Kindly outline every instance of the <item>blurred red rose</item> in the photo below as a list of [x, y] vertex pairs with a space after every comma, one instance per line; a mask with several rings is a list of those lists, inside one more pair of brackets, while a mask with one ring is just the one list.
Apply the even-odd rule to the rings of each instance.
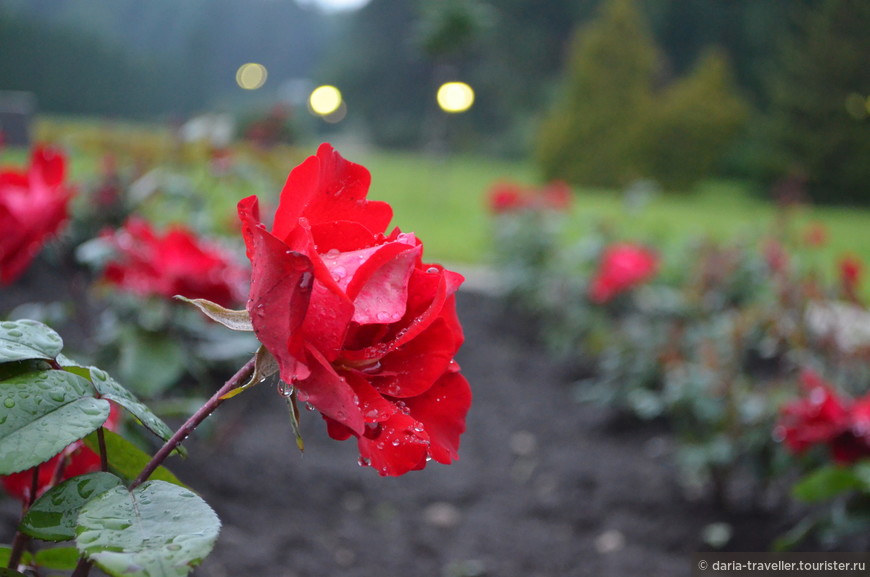
[[838, 264], [840, 277], [840, 281], [843, 295], [846, 299], [856, 303], [860, 301], [859, 293], [859, 285], [863, 270], [863, 264], [858, 258], [852, 255], [846, 255], [840, 259]]
[[339, 440], [356, 437], [362, 464], [375, 468], [380, 474], [393, 476], [423, 468], [429, 458], [445, 464], [455, 461], [472, 393], [453, 358], [464, 338], [456, 313], [454, 295], [463, 280], [462, 275], [422, 262], [422, 243], [413, 235], [395, 230], [385, 233], [393, 212], [387, 203], [366, 200], [371, 176], [365, 168], [344, 159], [327, 143], [290, 173], [282, 192], [271, 233], [260, 222], [257, 197], [244, 198], [238, 206], [249, 258], [252, 262], [251, 290], [248, 307], [256, 335], [278, 362], [282, 381], [294, 386], [299, 400], [320, 411], [326, 421], [329, 435]]
[[819, 247], [824, 246], [827, 242], [828, 236], [826, 227], [821, 223], [815, 222], [810, 224], [803, 230], [803, 240], [806, 245], [812, 247]]
[[488, 197], [489, 209], [494, 214], [499, 214], [515, 212], [528, 207], [530, 199], [526, 195], [524, 189], [519, 185], [512, 183], [498, 183], [489, 190]]
[[155, 232], [149, 223], [134, 217], [127, 220], [123, 227], [115, 231], [107, 231], [102, 234], [116, 252], [115, 259], [108, 263], [103, 274], [104, 280], [125, 290], [143, 296], [155, 295], [170, 298], [179, 295], [189, 298], [204, 298], [227, 307], [243, 301], [244, 280], [247, 273], [233, 258], [229, 253], [196, 237], [194, 233], [181, 226], [174, 226], [161, 235]]
[[494, 214], [514, 213], [525, 210], [543, 210], [566, 211], [570, 209], [573, 201], [571, 190], [567, 183], [560, 181], [554, 181], [541, 188], [524, 187], [515, 183], [499, 182], [492, 186], [488, 194], [488, 203], [490, 211]]
[[792, 452], [800, 454], [817, 445], [827, 445], [835, 462], [843, 464], [852, 463], [861, 458], [870, 456], [870, 396], [853, 403], [840, 397], [834, 392], [833, 387], [813, 371], [805, 370], [799, 375], [805, 391], [804, 397], [784, 406], [777, 427], [778, 435]]
[[599, 304], [607, 302], [617, 295], [649, 279], [658, 271], [658, 256], [652, 251], [644, 247], [629, 243], [619, 243], [610, 246], [604, 251], [598, 270], [590, 283], [589, 296], [592, 301]]
[[0, 284], [9, 284], [22, 274], [47, 239], [57, 233], [66, 220], [69, 201], [73, 194], [72, 188], [64, 184], [66, 169], [66, 159], [60, 151], [40, 145], [33, 150], [28, 168], [24, 171], [9, 169], [0, 171], [0, 260]]
[[[71, 444], [58, 454], [39, 466], [38, 483], [36, 498], [50, 488], [59, 483], [70, 478], [100, 470], [101, 464], [99, 455], [86, 446], [81, 440]], [[0, 477], [3, 487], [8, 494], [24, 502], [29, 502], [33, 480], [33, 468], [27, 470]], [[116, 430], [120, 422], [121, 411], [117, 405], [111, 402], [111, 410], [104, 427], [112, 431]]]

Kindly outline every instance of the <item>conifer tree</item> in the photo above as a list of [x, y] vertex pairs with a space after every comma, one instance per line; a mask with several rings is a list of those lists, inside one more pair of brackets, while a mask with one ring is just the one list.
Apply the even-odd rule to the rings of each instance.
[[802, 14], [792, 35], [783, 43], [771, 75], [770, 92], [773, 139], [782, 155], [781, 171], [797, 170], [806, 178], [809, 194], [815, 201], [860, 204], [870, 204], [870, 110], [870, 3], [865, 0], [826, 0], [814, 4]]
[[658, 51], [634, 0], [608, 0], [603, 4], [599, 17], [575, 33], [570, 50], [563, 93], [542, 123], [536, 153], [544, 177], [548, 179], [563, 179], [573, 183], [598, 186], [619, 186], [641, 176], [638, 131], [651, 104], [655, 71], [659, 58]]

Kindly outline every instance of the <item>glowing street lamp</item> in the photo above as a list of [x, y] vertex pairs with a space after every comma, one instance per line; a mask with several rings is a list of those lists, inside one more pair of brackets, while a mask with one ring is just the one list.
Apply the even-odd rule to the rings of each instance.
[[239, 67], [236, 73], [236, 81], [239, 86], [246, 90], [255, 90], [260, 88], [265, 84], [268, 74], [266, 67], [261, 64], [252, 62], [246, 63]]
[[450, 113], [459, 113], [467, 111], [472, 105], [474, 101], [474, 91], [469, 85], [463, 82], [454, 81], [442, 84], [439, 88], [436, 96], [438, 104], [443, 111]]
[[336, 87], [329, 85], [323, 85], [314, 89], [309, 96], [309, 106], [312, 112], [320, 116], [328, 116], [334, 113], [340, 109], [343, 103], [341, 92]]

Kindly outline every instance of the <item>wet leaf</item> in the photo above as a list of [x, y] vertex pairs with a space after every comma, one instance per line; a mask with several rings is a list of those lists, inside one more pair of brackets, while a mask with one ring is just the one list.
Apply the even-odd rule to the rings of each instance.
[[50, 370], [24, 374], [0, 382], [0, 404], [3, 408], [0, 418], [0, 476], [28, 469], [51, 458], [69, 445], [101, 427], [109, 415], [110, 407], [108, 401], [94, 398], [92, 384], [82, 377], [63, 371]]
[[[6, 567], [8, 566], [12, 551], [11, 547], [8, 545], [2, 545], [0, 548], [0, 567]], [[29, 564], [32, 562], [32, 558], [31, 554], [26, 550], [23, 554], [21, 561], [24, 564]], [[2, 577], [2, 573], [0, 573], [0, 577]]]
[[[20, 529], [32, 537], [48, 541], [64, 541], [74, 539], [77, 517], [82, 506], [90, 500], [110, 489], [122, 485], [121, 479], [109, 473], [97, 472], [71, 478], [53, 487], [40, 497], [30, 508], [22, 520]], [[78, 558], [77, 550], [73, 549], [76, 553], [74, 558]]]
[[191, 491], [162, 481], [150, 481], [130, 491], [120, 487], [110, 490], [85, 505], [79, 514], [76, 543], [79, 550], [106, 572], [116, 577], [184, 577], [212, 550], [220, 528], [220, 521], [208, 504]]
[[792, 493], [796, 498], [805, 502], [817, 502], [830, 499], [844, 492], [859, 489], [862, 485], [861, 481], [854, 471], [848, 468], [831, 465], [818, 469], [801, 479], [793, 488]]
[[80, 555], [79, 551], [74, 547], [55, 547], [39, 550], [34, 557], [34, 563], [37, 567], [52, 570], [72, 570], [76, 568]]
[[232, 330], [241, 331], [252, 331], [254, 330], [248, 310], [233, 310], [225, 308], [215, 303], [205, 299], [190, 299], [183, 296], [177, 295], [175, 299], [194, 305], [207, 316], [213, 320]]
[[132, 393], [122, 386], [104, 371], [95, 367], [89, 367], [89, 377], [101, 397], [116, 403], [128, 411], [148, 430], [165, 441], [171, 437], [173, 432], [166, 423], [155, 414]]
[[35, 359], [54, 359], [61, 351], [63, 347], [63, 342], [60, 336], [48, 326], [33, 320], [25, 319], [24, 320], [0, 322], [0, 363], [22, 360]]
[[[136, 478], [150, 460], [152, 456], [143, 451], [120, 435], [108, 430], [103, 430], [109, 462], [109, 471], [126, 480], [131, 481]], [[185, 485], [165, 467], [161, 466], [153, 472], [150, 478], [154, 480], [160, 480], [180, 486]], [[97, 434], [93, 433], [84, 438], [85, 444], [95, 452], [99, 452], [99, 444]]]
[[277, 362], [270, 352], [264, 346], [260, 346], [256, 353], [254, 371], [251, 377], [247, 383], [230, 391], [221, 397], [222, 401], [231, 398], [239, 394], [279, 372], [279, 367]]

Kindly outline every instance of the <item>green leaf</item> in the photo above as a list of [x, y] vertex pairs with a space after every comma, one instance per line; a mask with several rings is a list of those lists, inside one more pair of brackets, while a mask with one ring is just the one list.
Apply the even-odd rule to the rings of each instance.
[[213, 547], [220, 529], [220, 520], [205, 501], [189, 490], [161, 481], [150, 481], [130, 491], [120, 487], [108, 491], [84, 506], [79, 515], [76, 542], [78, 549], [104, 571], [117, 577], [184, 577], [208, 555]]
[[10, 569], [4, 568], [0, 568], [0, 577], [29, 577], [24, 574]]
[[62, 541], [75, 539], [76, 522], [80, 508], [90, 500], [110, 489], [122, 485], [121, 479], [107, 472], [96, 472], [71, 478], [53, 487], [38, 499], [26, 513], [20, 525], [20, 530], [34, 538], [50, 541]]
[[147, 398], [156, 397], [178, 381], [183, 374], [188, 361], [184, 351], [178, 342], [161, 334], [134, 330], [122, 332], [118, 372], [119, 378], [139, 394]]
[[810, 503], [828, 500], [842, 493], [858, 489], [864, 485], [852, 469], [838, 466], [830, 465], [821, 468], [804, 477], [793, 487], [792, 492], [797, 499]]
[[74, 547], [53, 547], [39, 550], [34, 557], [34, 564], [39, 568], [54, 570], [72, 570], [76, 568], [80, 557], [79, 551]]
[[147, 429], [165, 441], [172, 437], [173, 432], [166, 423], [155, 414], [132, 393], [122, 386], [104, 371], [95, 367], [90, 367], [90, 378], [100, 396], [105, 399], [115, 402], [127, 410]]
[[215, 321], [232, 330], [250, 332], [254, 330], [248, 310], [233, 310], [225, 308], [215, 303], [205, 299], [191, 299], [178, 295], [173, 298], [193, 305], [210, 318]]
[[[0, 548], [0, 567], [7, 567], [12, 554], [12, 550], [11, 546], [7, 545], [2, 545]], [[32, 557], [29, 551], [24, 551], [21, 561], [24, 564], [30, 564], [32, 560]]]
[[63, 347], [63, 342], [60, 336], [48, 326], [33, 320], [25, 319], [24, 320], [0, 322], [0, 362], [6, 362], [33, 359], [54, 359], [61, 351]]
[[76, 375], [63, 371], [50, 370], [21, 375], [0, 382], [0, 404], [4, 409], [0, 416], [0, 476], [28, 469], [48, 460], [60, 452], [67, 446], [99, 428], [107, 419], [110, 409], [108, 401], [92, 397], [93, 389], [90, 382]]
[[[137, 447], [122, 436], [109, 430], [103, 430], [109, 462], [109, 471], [128, 481], [135, 479], [150, 460], [151, 456]], [[153, 480], [162, 480], [182, 487], [185, 485], [167, 469], [161, 466], [149, 477]], [[93, 433], [84, 438], [85, 444], [95, 452], [99, 452], [99, 444], [97, 434]]]

